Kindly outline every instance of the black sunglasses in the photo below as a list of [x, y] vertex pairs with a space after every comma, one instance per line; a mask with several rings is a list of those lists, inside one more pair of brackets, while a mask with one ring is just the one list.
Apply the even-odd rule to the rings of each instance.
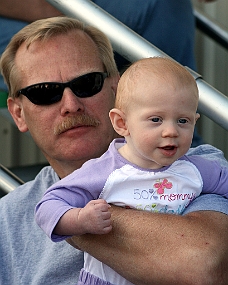
[[90, 97], [100, 92], [103, 86], [105, 78], [108, 77], [108, 74], [103, 72], [93, 72], [81, 76], [74, 79], [70, 81], [65, 83], [53, 82], [46, 82], [34, 84], [22, 89], [17, 92], [17, 97], [21, 95], [21, 94], [27, 97], [33, 104], [40, 105], [49, 105], [57, 102], [61, 100], [63, 95], [64, 89], [68, 86], [77, 97], [82, 98]]

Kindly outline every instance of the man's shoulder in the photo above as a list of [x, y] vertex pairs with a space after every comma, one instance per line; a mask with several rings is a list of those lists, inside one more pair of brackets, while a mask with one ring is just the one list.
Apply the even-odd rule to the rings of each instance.
[[188, 156], [199, 155], [204, 158], [208, 160], [216, 160], [221, 166], [225, 166], [228, 167], [228, 163], [224, 156], [224, 153], [220, 150], [215, 147], [208, 144], [204, 144], [197, 147], [193, 148], [190, 149], [187, 153]]
[[[40, 171], [35, 179], [22, 185], [5, 196], [0, 201], [0, 263], [5, 265], [0, 268], [0, 284], [69, 284], [78, 278], [78, 274], [83, 265], [83, 253], [72, 249], [66, 242], [62, 243], [52, 243], [43, 231], [39, 228], [34, 219], [34, 212], [35, 206], [39, 201], [48, 187], [59, 179], [51, 167], [46, 167]], [[60, 266], [61, 262], [64, 266]], [[24, 273], [26, 267], [26, 275]], [[14, 274], [11, 274], [13, 270]]]

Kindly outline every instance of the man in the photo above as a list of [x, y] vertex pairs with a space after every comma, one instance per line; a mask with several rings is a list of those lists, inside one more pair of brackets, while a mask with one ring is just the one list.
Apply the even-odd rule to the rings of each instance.
[[[114, 0], [110, 1], [104, 0], [93, 0], [93, 2], [103, 9], [161, 50], [183, 65], [189, 67], [194, 70], [196, 69], [194, 50], [195, 42], [195, 24], [191, 0], [144, 0], [142, 5], [142, 0]], [[29, 22], [39, 19], [56, 16], [62, 14], [45, 0], [0, 0], [0, 54], [2, 53], [6, 45], [14, 34]], [[116, 52], [115, 57], [119, 71], [125, 69], [129, 62]], [[203, 143], [203, 140], [195, 129], [192, 146], [197, 146]], [[3, 79], [0, 75], [0, 95], [2, 90], [4, 95], [7, 89], [3, 82]]]
[[[0, 284], [75, 284], [79, 271], [83, 267], [82, 253], [64, 243], [52, 244], [35, 223], [33, 214], [34, 208], [46, 189], [60, 178], [64, 177], [79, 167], [90, 158], [97, 157], [104, 152], [115, 135], [108, 117], [108, 111], [113, 106], [116, 89], [119, 77], [113, 58], [111, 45], [104, 35], [94, 28], [85, 28], [77, 20], [66, 18], [52, 18], [30, 24], [15, 36], [1, 58], [1, 69], [9, 89], [8, 108], [20, 131], [25, 132], [29, 130], [34, 140], [42, 151], [52, 167], [43, 168], [34, 181], [25, 184], [0, 200], [0, 261], [2, 265], [0, 271]], [[197, 199], [188, 209], [189, 213], [184, 216], [154, 214], [111, 207], [113, 231], [107, 235], [87, 235], [72, 238], [69, 242], [95, 256], [135, 284], [227, 284], [228, 280], [228, 216], [228, 201], [219, 196], [209, 196]], [[105, 71], [109, 77], [98, 76]], [[195, 150], [202, 152], [202, 148]], [[202, 211], [193, 212], [197, 209]]]

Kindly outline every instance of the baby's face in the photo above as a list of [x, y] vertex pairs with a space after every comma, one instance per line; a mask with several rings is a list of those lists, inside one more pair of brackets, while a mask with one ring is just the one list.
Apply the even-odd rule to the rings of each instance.
[[162, 166], [169, 165], [186, 153], [191, 144], [195, 123], [199, 116], [196, 112], [198, 99], [197, 90], [194, 85], [190, 86], [186, 86], [173, 77], [168, 80], [161, 77], [154, 76], [149, 73], [144, 73], [140, 80], [137, 80], [132, 88], [131, 98], [128, 106], [126, 115], [129, 134], [127, 140], [129, 149], [135, 158], [135, 163], [147, 168], [159, 168]]

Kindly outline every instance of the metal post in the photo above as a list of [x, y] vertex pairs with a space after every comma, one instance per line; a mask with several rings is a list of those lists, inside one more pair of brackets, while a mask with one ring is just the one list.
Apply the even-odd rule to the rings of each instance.
[[[168, 56], [137, 34], [92, 2], [87, 0], [46, 0], [64, 14], [68, 16], [76, 18], [87, 24], [97, 27], [108, 36], [113, 46], [113, 49], [131, 62], [133, 62], [142, 58], [158, 56]], [[195, 78], [199, 89], [200, 100], [199, 105], [199, 111], [201, 112], [228, 131], [228, 98], [205, 82], [200, 75], [188, 68]]]

